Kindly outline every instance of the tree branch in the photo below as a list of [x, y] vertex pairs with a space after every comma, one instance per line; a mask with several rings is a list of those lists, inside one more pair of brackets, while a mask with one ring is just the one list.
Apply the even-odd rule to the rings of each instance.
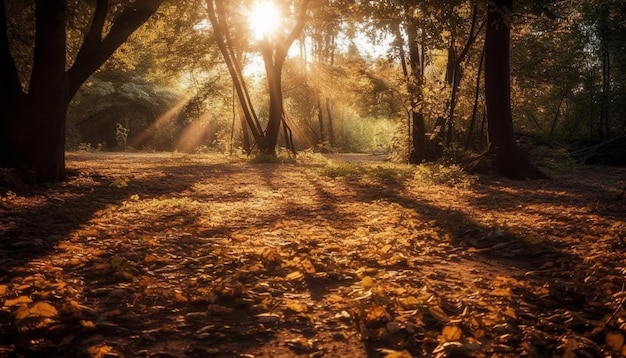
[[109, 2], [105, 0], [98, 0], [96, 12], [94, 16], [94, 22], [88, 38], [84, 41], [74, 63], [67, 72], [70, 82], [69, 86], [70, 98], [87, 79], [92, 74], [103, 65], [106, 60], [111, 57], [116, 50], [143, 24], [156, 12], [164, 0], [137, 0], [131, 5], [125, 8], [119, 16], [115, 20], [107, 36], [96, 45], [95, 40], [97, 36], [101, 36], [102, 30], [103, 13], [102, 6]]

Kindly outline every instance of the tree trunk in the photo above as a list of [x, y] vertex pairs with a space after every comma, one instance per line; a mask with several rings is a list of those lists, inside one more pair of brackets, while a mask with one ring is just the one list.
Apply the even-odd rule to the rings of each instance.
[[490, 146], [493, 156], [496, 171], [503, 176], [515, 179], [538, 178], [546, 178], [546, 175], [537, 168], [520, 152], [515, 140], [512, 117], [510, 91], [510, 54], [509, 50], [510, 42], [510, 27], [512, 4], [513, 0], [498, 0], [489, 3], [488, 19], [485, 43], [485, 93], [486, 97]]
[[66, 176], [65, 165], [65, 130], [67, 106], [76, 92], [92, 73], [102, 65], [125, 40], [158, 9], [163, 0], [137, 0], [123, 10], [104, 35], [106, 15], [109, 9], [109, 0], [97, 0], [93, 20], [72, 66], [66, 70], [66, 0], [36, 0], [35, 5], [35, 46], [31, 73], [27, 93], [22, 89], [9, 46], [6, 28], [6, 10], [4, 0], [0, 0], [0, 69], [3, 73], [1, 102], [3, 110], [0, 116], [0, 165], [16, 168], [24, 174], [26, 180], [33, 182], [54, 182], [64, 180]]
[[269, 115], [265, 133], [266, 142], [263, 147], [259, 146], [259, 150], [264, 154], [275, 155], [277, 142], [281, 123], [284, 116], [282, 90], [282, 70], [286, 53], [278, 48], [274, 48], [268, 39], [264, 39], [262, 50], [269, 90]]
[[610, 138], [610, 130], [609, 119], [610, 115], [609, 106], [610, 80], [610, 56], [608, 48], [608, 44], [605, 44], [606, 40], [603, 40], [602, 49], [602, 91], [600, 100], [601, 104], [600, 111], [600, 116], [599, 133], [601, 138]]
[[6, 136], [8, 164], [20, 170], [25, 180], [32, 183], [61, 181], [65, 179], [65, 119], [68, 102], [67, 92], [68, 88], [65, 73], [65, 0], [41, 0], [36, 2], [36, 31], [33, 67], [28, 94], [18, 95], [19, 101], [9, 105], [9, 115], [4, 119], [7, 126]]
[[413, 110], [409, 113], [411, 113], [412, 129], [412, 142], [413, 150], [410, 152], [409, 163], [414, 164], [419, 164], [423, 162], [426, 158], [425, 147], [425, 125], [423, 113]]
[[484, 45], [480, 57], [479, 65], [478, 65], [476, 81], [472, 111], [471, 119], [466, 140], [465, 145], [465, 149], [468, 150], [472, 148], [475, 126], [476, 128], [478, 106], [480, 94], [480, 87], [482, 75], [484, 59]]
[[335, 146], [334, 129], [334, 114], [331, 99], [327, 97], [326, 100], [326, 108], [328, 120], [328, 126], [329, 144], [331, 148]]
[[323, 147], [325, 144], [325, 132], [324, 123], [323, 108], [320, 95], [318, 92], [317, 97], [318, 122], [319, 128], [319, 143], [317, 143]]

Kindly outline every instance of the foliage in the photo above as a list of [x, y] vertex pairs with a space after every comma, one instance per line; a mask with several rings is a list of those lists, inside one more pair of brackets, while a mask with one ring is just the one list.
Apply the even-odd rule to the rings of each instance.
[[428, 184], [445, 185], [453, 187], [469, 187], [477, 178], [466, 173], [461, 168], [461, 167], [455, 164], [451, 165], [435, 164], [420, 164], [415, 169], [414, 178], [413, 176], [414, 181], [421, 184], [425, 183]]
[[548, 174], [555, 175], [561, 175], [573, 172], [577, 166], [576, 161], [569, 153], [566, 147], [556, 145], [552, 146], [544, 145], [536, 145], [529, 148], [531, 156], [540, 168], [544, 169]]

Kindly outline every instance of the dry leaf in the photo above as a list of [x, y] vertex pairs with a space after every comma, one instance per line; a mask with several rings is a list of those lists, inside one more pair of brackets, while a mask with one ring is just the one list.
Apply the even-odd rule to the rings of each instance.
[[621, 351], [623, 346], [624, 346], [624, 337], [621, 333], [617, 332], [609, 332], [606, 336], [605, 341], [608, 346], [614, 351], [620, 352]]
[[101, 358], [106, 356], [112, 353], [114, 349], [110, 346], [104, 345], [98, 345], [96, 346], [92, 346], [87, 349], [88, 353], [90, 357], [91, 358]]
[[30, 307], [26, 306], [22, 306], [21, 308], [17, 310], [16, 314], [16, 318], [19, 320], [29, 317], [35, 316], [36, 317], [46, 317], [50, 318], [58, 315], [58, 312], [55, 307], [50, 304], [46, 302], [38, 302]]
[[290, 281], [293, 281], [302, 279], [304, 276], [301, 272], [297, 271], [295, 271], [290, 273], [285, 277], [285, 278]]
[[384, 358], [413, 358], [413, 357], [408, 351], [404, 350], [402, 351], [385, 351], [387, 352], [384, 352], [388, 354], [384, 355]]
[[31, 303], [32, 301], [33, 300], [26, 296], [20, 296], [14, 299], [6, 299], [3, 305], [6, 307], [10, 307], [27, 303]]
[[370, 288], [374, 285], [374, 281], [370, 276], [366, 276], [362, 278], [361, 282], [363, 287], [366, 288]]
[[188, 298], [181, 293], [176, 291], [174, 296], [177, 301], [183, 303], [188, 302]]
[[7, 286], [5, 285], [0, 285], [0, 296], [3, 295], [5, 295], [7, 291]]
[[317, 273], [316, 272], [316, 270], [314, 266], [311, 261], [307, 259], [307, 260], [302, 261], [302, 266], [306, 273], [311, 274]]
[[414, 308], [420, 304], [421, 303], [416, 297], [412, 296], [409, 296], [405, 298], [400, 300], [400, 303], [403, 308], [407, 309]]
[[461, 339], [463, 334], [462, 335], [462, 330], [457, 326], [447, 326], [443, 328], [441, 337], [443, 342], [446, 342], [457, 341]]
[[305, 303], [301, 303], [297, 301], [289, 300], [288, 299], [285, 303], [286, 307], [291, 310], [295, 312], [300, 313], [307, 311], [308, 307]]
[[367, 313], [366, 317], [366, 321], [371, 324], [372, 323], [389, 320], [388, 319], [388, 314], [386, 310], [383, 306], [375, 305], [370, 308]]
[[95, 325], [93, 321], [87, 320], [80, 320], [80, 323], [82, 327], [87, 328], [95, 328]]
[[429, 308], [429, 312], [433, 317], [441, 322], [448, 322], [450, 318], [449, 317], [443, 310], [441, 307], [437, 306], [432, 306], [430, 307]]

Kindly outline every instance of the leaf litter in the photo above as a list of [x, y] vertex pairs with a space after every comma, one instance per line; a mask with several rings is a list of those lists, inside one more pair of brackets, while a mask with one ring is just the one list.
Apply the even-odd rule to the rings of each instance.
[[613, 200], [626, 176], [624, 169], [592, 168], [550, 181], [520, 182], [480, 178], [470, 185], [450, 185], [416, 180], [383, 180], [390, 174], [371, 176], [379, 164], [359, 163], [358, 175], [336, 176], [342, 164], [335, 164], [333, 177], [318, 163], [260, 165], [213, 155], [70, 153], [67, 164], [75, 174], [65, 183], [35, 187], [8, 188], [0, 198], [0, 356], [180, 357], [268, 357], [291, 356], [318, 357], [546, 357], [586, 357], [626, 356], [626, 310], [625, 203]]

